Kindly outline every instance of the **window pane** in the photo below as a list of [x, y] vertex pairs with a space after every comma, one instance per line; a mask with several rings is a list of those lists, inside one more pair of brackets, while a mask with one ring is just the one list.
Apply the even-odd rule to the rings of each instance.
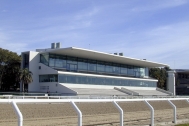
[[83, 59], [78, 59], [78, 70], [83, 70], [87, 71], [88, 65], [87, 60]]
[[77, 58], [73, 57], [67, 57], [67, 63], [72, 64], [77, 64]]
[[71, 83], [75, 84], [76, 82], [76, 77], [72, 75], [67, 75], [67, 83]]
[[120, 74], [120, 69], [119, 64], [113, 64], [113, 73], [118, 74]]
[[49, 61], [49, 66], [54, 67], [55, 63], [54, 65], [55, 59], [54, 58], [50, 58]]
[[134, 75], [134, 71], [132, 66], [128, 66], [128, 75]]
[[65, 75], [59, 75], [59, 82], [62, 83], [67, 83], [67, 76]]
[[87, 78], [86, 76], [77, 76], [77, 80], [78, 82], [76, 83], [83, 84], [87, 84], [88, 83]]
[[113, 68], [111, 63], [106, 63], [106, 65], [105, 69], [106, 73], [112, 73], [113, 72]]
[[105, 66], [104, 62], [99, 62], [101, 61], [97, 62], [97, 72], [105, 72]]
[[56, 55], [55, 63], [55, 67], [64, 68], [66, 68], [66, 57], [64, 56]]
[[58, 75], [39, 75], [39, 82], [58, 82]]
[[48, 66], [49, 59], [49, 55], [47, 54], [40, 54], [40, 62]]
[[97, 65], [95, 60], [88, 60], [88, 71], [95, 72], [96, 72], [97, 68]]
[[127, 75], [127, 66], [125, 65], [121, 65], [121, 66], [120, 70], [121, 68], [120, 73], [126, 75]]

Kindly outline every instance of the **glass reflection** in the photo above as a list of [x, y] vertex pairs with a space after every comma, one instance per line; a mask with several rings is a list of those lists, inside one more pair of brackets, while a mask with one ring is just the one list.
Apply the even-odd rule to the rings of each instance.
[[118, 76], [130, 76], [139, 78], [143, 78], [144, 76], [148, 76], [148, 68], [138, 67], [140, 66], [134, 66], [130, 65], [113, 63], [94, 60], [82, 58], [73, 57], [61, 55], [53, 54], [41, 54], [40, 57], [40, 62], [51, 67], [69, 71], [79, 72], [80, 71], [88, 73], [89, 72], [106, 74], [110, 74]]
[[59, 79], [59, 82], [62, 83], [66, 83], [81, 84], [85, 84], [102, 85], [106, 85], [123, 86], [129, 86], [146, 87], [156, 87], [156, 82], [140, 80], [136, 80], [122, 79], [113, 78], [99, 77], [82, 76], [76, 75], [66, 75], [60, 74], [58, 75]]

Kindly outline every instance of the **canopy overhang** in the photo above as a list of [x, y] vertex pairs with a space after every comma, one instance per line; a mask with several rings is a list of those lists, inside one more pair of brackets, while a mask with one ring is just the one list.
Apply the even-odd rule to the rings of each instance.
[[152, 68], [150, 67], [164, 67], [169, 65], [155, 62], [153, 62], [145, 60], [131, 58], [123, 56], [116, 55], [112, 54], [90, 50], [79, 48], [74, 47], [71, 47], [67, 48], [63, 48], [51, 49], [47, 49], [44, 51], [39, 53], [49, 53], [65, 55], [77, 57], [91, 59], [99, 60], [104, 61], [110, 62], [117, 63], [125, 64], [139, 66]]

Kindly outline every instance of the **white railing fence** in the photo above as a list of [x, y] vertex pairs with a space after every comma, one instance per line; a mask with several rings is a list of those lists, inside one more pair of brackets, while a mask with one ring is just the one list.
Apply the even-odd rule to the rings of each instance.
[[26, 96], [10, 95], [0, 95], [0, 99], [142, 99], [157, 98], [188, 98], [189, 100], [189, 96], [164, 96], [158, 95], [160, 96], [153, 95], [155, 96], [150, 95], [136, 96], [130, 96], [132, 95], [124, 96], [126, 95], [122, 96], [106, 95], [86, 95], [70, 96], [47, 96], [49, 95], [41, 96]]
[[173, 123], [177, 124], [176, 113], [176, 106], [170, 101], [175, 100], [186, 100], [189, 104], [189, 98], [155, 98], [153, 99], [0, 99], [0, 103], [12, 103], [13, 106], [18, 118], [18, 126], [23, 126], [23, 117], [21, 112], [18, 107], [16, 103], [62, 103], [71, 103], [71, 104], [76, 112], [77, 112], [78, 118], [78, 126], [82, 126], [82, 113], [79, 109], [75, 103], [80, 102], [80, 103], [95, 102], [112, 102], [119, 111], [120, 115], [120, 126], [123, 126], [123, 121], [124, 123], [123, 116], [124, 114], [122, 109], [117, 102], [121, 102], [138, 101], [144, 101], [149, 108], [150, 108], [151, 114], [151, 118], [150, 125], [153, 126], [154, 126], [154, 110], [153, 106], [148, 102], [151, 101], [166, 101], [170, 103], [170, 104], [173, 108], [173, 118], [174, 116]]

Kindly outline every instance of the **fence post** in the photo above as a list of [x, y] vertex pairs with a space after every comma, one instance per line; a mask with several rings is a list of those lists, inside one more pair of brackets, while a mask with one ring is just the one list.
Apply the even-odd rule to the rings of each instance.
[[177, 123], [176, 112], [176, 107], [169, 99], [168, 101], [173, 108], [173, 123], [177, 124], [175, 123]]
[[23, 126], [23, 118], [22, 114], [19, 109], [17, 105], [13, 100], [12, 103], [12, 104], [17, 115], [18, 119], [18, 126]]
[[149, 101], [144, 100], [146, 104], [147, 104], [151, 111], [151, 125], [149, 126], [154, 126], [154, 108], [147, 102]]
[[70, 101], [72, 105], [76, 111], [78, 115], [78, 126], [82, 126], [82, 114], [78, 107], [76, 105], [73, 101]]
[[187, 103], [189, 103], [189, 99], [186, 99]]
[[120, 126], [123, 126], [123, 111], [119, 105], [114, 101], [113, 102], [114, 104], [117, 109], [119, 110], [120, 114]]

